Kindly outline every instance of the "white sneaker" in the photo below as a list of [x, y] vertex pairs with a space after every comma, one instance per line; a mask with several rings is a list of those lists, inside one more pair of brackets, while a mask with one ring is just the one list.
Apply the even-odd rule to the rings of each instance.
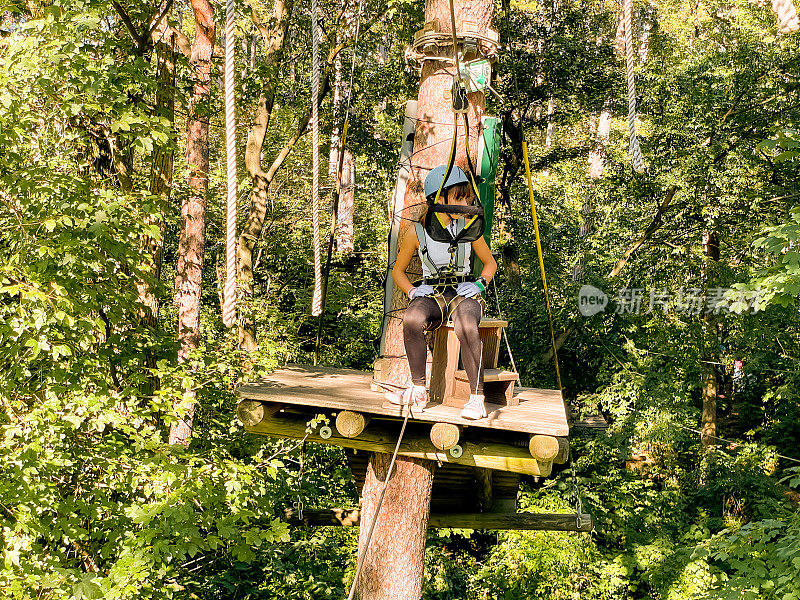
[[412, 410], [419, 410], [421, 413], [427, 405], [428, 401], [427, 391], [425, 386], [412, 385], [404, 390], [399, 390], [395, 392], [387, 392], [384, 397], [391, 403], [402, 406], [407, 406], [410, 402]]
[[471, 394], [469, 400], [460, 413], [461, 418], [474, 420], [487, 417], [487, 414], [484, 402], [485, 398], [484, 395], [479, 395]]

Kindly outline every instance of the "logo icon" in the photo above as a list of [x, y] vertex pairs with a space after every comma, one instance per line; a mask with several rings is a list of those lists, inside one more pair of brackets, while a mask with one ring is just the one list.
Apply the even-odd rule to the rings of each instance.
[[604, 311], [608, 303], [608, 296], [602, 290], [590, 285], [584, 285], [579, 289], [578, 302], [579, 312], [584, 316], [591, 316]]

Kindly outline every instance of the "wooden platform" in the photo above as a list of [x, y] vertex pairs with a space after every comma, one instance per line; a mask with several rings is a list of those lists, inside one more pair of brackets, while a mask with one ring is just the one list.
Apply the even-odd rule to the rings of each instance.
[[[403, 418], [401, 407], [386, 402], [383, 393], [371, 391], [372, 373], [337, 368], [290, 365], [276, 371], [260, 381], [240, 386], [235, 393], [242, 399], [325, 409], [346, 410], [388, 417]], [[504, 406], [487, 404], [488, 417], [474, 421], [461, 419], [458, 408], [441, 404], [430, 404], [423, 412], [413, 411], [410, 421], [450, 423], [467, 427], [564, 437], [569, 435], [569, 427], [563, 401], [558, 390], [518, 388], [514, 394], [519, 400], [518, 406]]]

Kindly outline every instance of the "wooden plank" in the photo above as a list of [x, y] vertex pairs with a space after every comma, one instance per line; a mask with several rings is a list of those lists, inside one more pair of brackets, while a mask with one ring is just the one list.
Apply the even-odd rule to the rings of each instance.
[[[243, 399], [290, 404], [374, 414], [402, 418], [402, 408], [385, 401], [383, 393], [370, 390], [372, 374], [354, 370], [292, 365], [279, 370], [260, 381], [240, 386], [235, 393]], [[475, 421], [463, 419], [459, 416], [460, 409], [439, 404], [430, 405], [423, 412], [413, 411], [412, 420], [435, 422], [444, 422], [474, 427], [558, 436], [568, 436], [570, 432], [560, 391], [526, 388], [517, 388], [515, 395], [520, 401], [518, 406], [502, 406], [495, 404], [487, 404], [488, 417]]]
[[[590, 514], [582, 514], [579, 519], [576, 514], [508, 513], [459, 513], [443, 514], [431, 513], [428, 523], [428, 528], [452, 528], [502, 530], [534, 530], [591, 532], [593, 528], [592, 520]], [[282, 519], [292, 525], [307, 526], [358, 526], [360, 522], [360, 509], [304, 509], [301, 517], [295, 509], [286, 508]]]
[[[427, 431], [420, 434], [407, 431], [400, 446], [399, 455], [430, 460], [455, 463], [545, 477], [550, 474], [552, 463], [540, 463], [530, 455], [527, 449], [511, 445], [465, 442], [461, 445], [463, 452], [459, 457], [455, 457], [449, 452], [440, 452], [431, 442]], [[330, 437], [323, 438], [315, 432], [308, 435], [307, 440], [361, 450], [392, 454], [395, 448], [398, 431], [375, 425], [364, 431], [358, 438], [347, 438], [334, 431]], [[244, 428], [249, 432], [283, 438], [302, 439], [306, 437], [306, 419], [280, 414], [274, 418], [262, 420], [258, 425]]]
[[[518, 378], [518, 374], [510, 371], [506, 371], [498, 368], [486, 368], [484, 371], [484, 382], [509, 381], [516, 381]], [[454, 375], [457, 380], [468, 381], [468, 376], [465, 370], [461, 369], [456, 371]]]

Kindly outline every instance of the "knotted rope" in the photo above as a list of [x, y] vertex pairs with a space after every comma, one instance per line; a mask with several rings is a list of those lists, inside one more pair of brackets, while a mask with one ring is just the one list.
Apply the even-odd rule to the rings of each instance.
[[623, 16], [624, 22], [627, 78], [629, 131], [630, 132], [629, 153], [632, 160], [634, 169], [638, 172], [644, 171], [642, 156], [636, 131], [636, 98], [634, 74], [634, 55], [631, 20], [632, 4], [632, 0], [624, 0]]
[[312, 212], [314, 256], [314, 288], [312, 308], [312, 316], [319, 316], [322, 311], [322, 275], [320, 249], [319, 212], [319, 157], [318, 153], [319, 137], [319, 118], [318, 111], [319, 89], [319, 80], [320, 72], [317, 33], [317, 0], [312, 0], [312, 61], [313, 65], [312, 74], [312, 109], [311, 113], [312, 129]]
[[778, 18], [778, 29], [780, 33], [785, 34], [796, 32], [800, 29], [800, 22], [798, 22], [798, 15], [792, 0], [772, 0], [772, 7]]
[[237, 278], [236, 259], [237, 183], [235, 105], [235, 68], [234, 29], [235, 23], [234, 0], [226, 0], [225, 54], [225, 108], [226, 130], [227, 187], [226, 238], [226, 279], [224, 287], [223, 314], [223, 322], [226, 327], [232, 327], [236, 322], [236, 282]]

